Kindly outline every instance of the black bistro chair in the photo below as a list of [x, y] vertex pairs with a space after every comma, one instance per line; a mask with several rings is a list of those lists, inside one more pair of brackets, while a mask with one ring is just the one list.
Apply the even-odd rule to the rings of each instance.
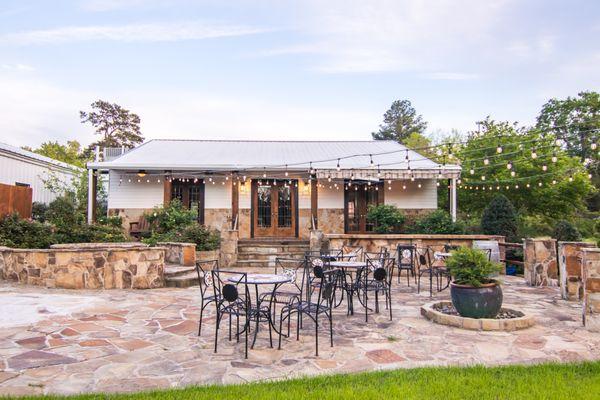
[[415, 258], [416, 260], [416, 246], [412, 245], [403, 245], [401, 244], [397, 246], [396, 256], [397, 256], [398, 283], [400, 283], [402, 271], [407, 271], [407, 285], [410, 286], [410, 276], [412, 275], [415, 279], [416, 284]]
[[[433, 290], [433, 281], [434, 277], [437, 279], [432, 260], [431, 249], [428, 247], [425, 247], [416, 249], [417, 259], [417, 293], [420, 293], [420, 287], [421, 279], [423, 275], [429, 276], [430, 296], [432, 296]], [[437, 286], [437, 280], [436, 281]]]
[[365, 322], [368, 322], [368, 301], [370, 297], [369, 293], [373, 293], [375, 301], [375, 312], [379, 314], [379, 298], [380, 294], [384, 296], [386, 307], [389, 311], [389, 317], [392, 321], [392, 315], [391, 292], [394, 269], [396, 261], [395, 257], [385, 257], [375, 260], [367, 260], [367, 265], [358, 272], [354, 290], [362, 304], [365, 310]]
[[211, 303], [217, 301], [217, 296], [214, 295], [214, 291], [209, 291], [209, 287], [211, 290], [213, 285], [212, 274], [212, 270], [219, 268], [218, 260], [197, 260], [195, 269], [197, 274], [201, 297], [201, 301], [199, 321], [198, 334], [200, 337], [201, 332], [204, 310]]
[[[236, 271], [229, 271], [216, 269], [211, 271], [215, 296], [219, 299], [215, 301], [216, 309], [215, 336], [214, 348], [214, 352], [217, 353], [218, 334], [221, 321], [225, 316], [229, 316], [229, 341], [232, 337], [232, 319], [236, 318], [236, 339], [238, 343], [241, 332], [245, 334], [245, 358], [248, 358], [248, 333], [250, 324], [251, 302], [251, 298], [247, 281], [247, 274]], [[243, 319], [243, 330], [240, 332], [240, 319]]]
[[319, 342], [319, 321], [325, 318], [329, 323], [330, 346], [333, 347], [333, 316], [332, 312], [337, 284], [340, 275], [336, 269], [325, 269], [320, 265], [313, 266], [307, 264], [303, 274], [302, 284], [303, 289], [307, 282], [311, 282], [312, 287], [308, 295], [306, 293], [307, 288], [304, 289], [300, 295], [290, 300], [290, 303], [282, 308], [280, 315], [279, 334], [279, 344], [278, 348], [281, 349], [281, 343], [283, 322], [287, 320], [289, 337], [290, 324], [291, 318], [296, 312], [297, 322], [296, 328], [298, 341], [303, 315], [308, 317], [315, 323], [315, 355], [318, 356]]

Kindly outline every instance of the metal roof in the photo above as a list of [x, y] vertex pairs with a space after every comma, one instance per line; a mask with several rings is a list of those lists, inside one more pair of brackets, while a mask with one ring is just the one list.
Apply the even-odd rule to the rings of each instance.
[[50, 165], [73, 171], [80, 170], [80, 168], [71, 164], [59, 161], [52, 158], [48, 157], [17, 147], [9, 145], [5, 143], [0, 142], [0, 153], [6, 153], [15, 155], [21, 158], [27, 159], [32, 162], [39, 163], [49, 166]]
[[[460, 171], [460, 167], [455, 165], [441, 165], [417, 153], [394, 141], [267, 141], [245, 140], [169, 140], [158, 139], [149, 141], [111, 161], [88, 163], [89, 168], [116, 170], [161, 170], [182, 171], [199, 170], [222, 171], [257, 170], [267, 169], [274, 170], [282, 170], [286, 168], [292, 171], [306, 171], [311, 161], [314, 168], [320, 170], [337, 168], [337, 160], [339, 157], [341, 170], [371, 168], [371, 155], [375, 169], [379, 163], [382, 170], [407, 170], [409, 165], [411, 169], [455, 171]], [[405, 162], [407, 154], [410, 163]]]

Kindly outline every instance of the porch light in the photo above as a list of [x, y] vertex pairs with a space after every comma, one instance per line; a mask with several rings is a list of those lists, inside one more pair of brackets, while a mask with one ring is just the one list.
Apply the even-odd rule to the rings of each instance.
[[421, 188], [422, 186], [420, 182], [418, 185], [418, 188]]
[[287, 171], [288, 167], [286, 163], [285, 170], [285, 176], [287, 177], [289, 176], [288, 169]]
[[440, 186], [440, 182], [438, 180], [436, 183], [437, 188], [438, 187]]
[[146, 176], [146, 172], [144, 170], [140, 170], [139, 172], [138, 170], [137, 176], [142, 177]]

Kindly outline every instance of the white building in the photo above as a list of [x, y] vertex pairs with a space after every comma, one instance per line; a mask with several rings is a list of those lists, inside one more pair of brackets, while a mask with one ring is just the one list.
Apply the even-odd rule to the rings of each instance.
[[81, 169], [72, 165], [6, 144], [0, 142], [0, 183], [8, 185], [15, 185], [28, 186], [32, 188], [32, 196], [34, 202], [39, 202], [48, 203], [57, 197], [57, 193], [54, 193], [47, 188], [45, 182], [54, 177], [65, 185], [71, 185], [73, 178]]
[[125, 223], [137, 220], [143, 213], [177, 198], [186, 206], [197, 206], [199, 222], [218, 229], [232, 226], [240, 230], [240, 238], [270, 237], [307, 238], [311, 228], [316, 227], [326, 233], [367, 233], [373, 228], [366, 219], [368, 205], [393, 204], [410, 215], [437, 209], [437, 180], [448, 179], [452, 181], [451, 214], [456, 215], [456, 181], [460, 175], [461, 168], [455, 165], [439, 164], [393, 141], [332, 141], [152, 140], [112, 160], [87, 164], [90, 170], [109, 174], [108, 210], [110, 214], [122, 216]]

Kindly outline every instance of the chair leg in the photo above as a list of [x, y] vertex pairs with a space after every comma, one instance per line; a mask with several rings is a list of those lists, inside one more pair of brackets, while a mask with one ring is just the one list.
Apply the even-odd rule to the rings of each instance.
[[228, 327], [228, 340], [231, 341], [232, 339], [232, 315], [230, 312], [229, 316]]
[[220, 319], [221, 316], [217, 309], [217, 313], [215, 327], [215, 337], [214, 348], [214, 352], [217, 353], [217, 348], [218, 334]]
[[315, 318], [315, 335], [316, 353], [317, 358], [318, 356], [318, 345], [319, 347], [318, 338], [318, 311], [316, 311]]
[[392, 321], [392, 307], [391, 292], [391, 288], [388, 288], [386, 292], [386, 296], [387, 300], [389, 303], [389, 309], [390, 321]]
[[330, 334], [330, 344], [332, 348], [333, 346], [333, 328], [332, 323], [333, 325], [332, 319], [333, 321], [332, 315], [332, 311], [330, 308], [329, 312], [329, 316]]
[[240, 328], [239, 321], [239, 313], [236, 318], [236, 340], [238, 344], [240, 340], [239, 335], [239, 326]]
[[[284, 308], [282, 308], [280, 316], [279, 331], [278, 346], [278, 350], [281, 350], [282, 332], [283, 313]], [[289, 323], [288, 325], [288, 337], [289, 335]], [[288, 323], [289, 321], [289, 317], [291, 317], [292, 316], [288, 316]]]
[[204, 308], [205, 308], [204, 301], [202, 301], [201, 306], [200, 314], [199, 319], [199, 325], [198, 332], [198, 336], [201, 336], [201, 332], [203, 316]]

